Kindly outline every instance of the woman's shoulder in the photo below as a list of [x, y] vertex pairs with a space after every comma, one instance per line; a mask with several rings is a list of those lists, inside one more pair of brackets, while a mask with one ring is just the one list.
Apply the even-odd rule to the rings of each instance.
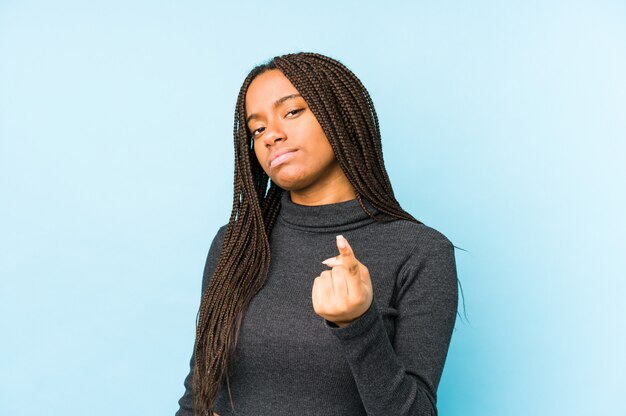
[[400, 219], [381, 224], [385, 234], [389, 236], [393, 235], [395, 239], [399, 240], [399, 243], [407, 247], [426, 246], [445, 247], [454, 246], [449, 238], [442, 232], [432, 226], [421, 223], [403, 219]]
[[218, 231], [217, 229], [214, 239], [215, 240], [216, 239], [222, 241], [223, 241], [224, 236], [228, 225], [228, 223], [227, 223], [218, 227]]
[[224, 239], [225, 232], [228, 224], [219, 227], [214, 236], [209, 249], [206, 259], [203, 273], [202, 290], [203, 294], [217, 265], [221, 252]]
[[449, 293], [455, 293], [457, 278], [456, 274], [455, 247], [449, 238], [440, 230], [428, 225], [407, 220], [393, 221], [391, 230], [397, 237], [398, 241], [393, 248], [401, 252], [402, 260], [399, 272], [399, 278], [403, 285], [419, 277], [422, 287], [447, 287]]
[[216, 262], [219, 257], [223, 243], [226, 230], [228, 223], [221, 226], [219, 226], [213, 237], [212, 241], [210, 245], [208, 256], [207, 263], [211, 261]]

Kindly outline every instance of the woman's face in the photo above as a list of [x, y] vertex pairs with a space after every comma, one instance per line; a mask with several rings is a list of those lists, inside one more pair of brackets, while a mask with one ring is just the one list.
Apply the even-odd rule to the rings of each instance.
[[[354, 198], [353, 190], [335, 158], [332, 148], [319, 123], [307, 104], [290, 81], [278, 69], [264, 72], [253, 80], [248, 89], [245, 101], [247, 125], [253, 137], [255, 154], [263, 169], [273, 182], [283, 189], [291, 191], [291, 201], [310, 205], [328, 202], [335, 202], [338, 194], [341, 201]], [[347, 190], [353, 194], [347, 195]]]

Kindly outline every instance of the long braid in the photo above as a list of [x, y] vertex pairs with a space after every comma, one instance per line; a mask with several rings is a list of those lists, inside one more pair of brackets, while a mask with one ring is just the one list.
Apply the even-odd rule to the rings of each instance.
[[210, 412], [223, 381], [228, 379], [243, 315], [249, 303], [262, 287], [268, 271], [270, 259], [269, 244], [259, 196], [268, 181], [251, 165], [250, 154], [245, 125], [245, 93], [253, 77], [249, 76], [242, 87], [238, 99], [234, 125], [235, 168], [233, 208], [226, 230], [219, 260], [209, 284], [203, 294], [197, 323], [193, 378], [194, 400], [194, 413], [204, 416]]
[[[321, 110], [330, 116], [330, 129], [335, 130], [334, 134], [330, 131], [327, 137], [336, 137], [339, 144], [338, 148], [348, 148], [354, 151], [345, 154], [346, 162], [350, 165], [355, 165], [357, 169], [366, 172], [371, 172], [371, 164], [368, 152], [359, 145], [359, 140], [358, 130], [362, 131], [371, 138], [371, 131], [367, 131], [361, 126], [355, 125], [354, 120], [360, 115], [358, 111], [354, 111], [348, 106], [355, 101], [355, 96], [346, 94], [344, 95], [342, 90], [336, 87], [341, 84], [335, 82], [337, 77], [326, 77], [324, 73], [320, 74], [315, 78], [311, 76], [315, 71], [306, 71], [308, 81], [317, 84], [321, 84], [330, 87], [325, 89], [324, 95], [316, 100], [322, 103]], [[347, 178], [353, 182], [356, 189], [366, 189], [370, 184], [361, 180], [359, 176]], [[341, 105], [337, 102], [343, 99], [345, 105]], [[351, 122], [345, 123], [344, 119], [348, 119]], [[377, 177], [373, 177], [375, 182]], [[357, 163], [361, 161], [366, 163]]]
[[[379, 221], [403, 219], [421, 223], [400, 207], [395, 197], [384, 165], [378, 120], [370, 95], [357, 77], [346, 67], [336, 60], [314, 53], [298, 53], [276, 57], [267, 63], [253, 68], [244, 81], [238, 95], [233, 127], [235, 158], [233, 206], [222, 244], [220, 256], [208, 286], [204, 289], [197, 320], [193, 378], [194, 413], [199, 416], [207, 416], [211, 411], [221, 387], [225, 381], [230, 391], [229, 378], [232, 371], [240, 328], [247, 307], [266, 281], [270, 263], [269, 237], [279, 214], [282, 189], [271, 181], [260, 165], [254, 152], [252, 137], [246, 123], [245, 98], [249, 85], [260, 73], [277, 68], [290, 80], [308, 104], [330, 142], [339, 165], [354, 188], [359, 205], [371, 217]], [[364, 199], [388, 216], [375, 215], [367, 210]]]
[[[336, 157], [346, 176], [353, 186], [358, 196], [363, 197], [379, 210], [395, 218], [421, 223], [401, 208], [395, 197], [384, 165], [378, 120], [369, 93], [355, 75], [341, 63], [325, 56], [313, 53], [297, 53], [274, 58], [275, 64], [297, 89], [311, 108], [333, 148]], [[363, 122], [355, 122], [340, 115], [349, 111], [354, 119], [361, 118]], [[358, 107], [353, 109], [353, 103], [357, 103]], [[366, 165], [365, 160], [371, 160]]]

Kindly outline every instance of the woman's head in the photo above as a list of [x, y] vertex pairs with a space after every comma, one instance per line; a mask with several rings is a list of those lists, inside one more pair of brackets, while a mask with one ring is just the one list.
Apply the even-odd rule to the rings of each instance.
[[[333, 151], [337, 165], [355, 192], [357, 198], [363, 197], [373, 202], [387, 200], [393, 193], [384, 164], [377, 116], [370, 95], [358, 78], [346, 67], [337, 60], [315, 53], [296, 53], [276, 57], [266, 63], [252, 69], [241, 87], [235, 113], [235, 145], [243, 153], [243, 149], [255, 149], [249, 154], [251, 167], [264, 178], [259, 181], [267, 183], [267, 171], [261, 160], [264, 156], [255, 140], [250, 127], [258, 127], [249, 123], [248, 119], [255, 111], [256, 101], [251, 103], [251, 98], [257, 99], [260, 88], [256, 88], [262, 78], [273, 78], [285, 85], [301, 96], [301, 100], [314, 115]], [[288, 146], [289, 136], [280, 146]], [[280, 180], [275, 184], [280, 187]], [[339, 170], [332, 171], [335, 175]], [[262, 97], [268, 99], [267, 94]]]
[[338, 202], [355, 198], [354, 190], [338, 163], [328, 139], [315, 116], [302, 96], [292, 83], [277, 69], [271, 69], [255, 77], [250, 84], [245, 97], [246, 118], [247, 128], [250, 134], [256, 160], [270, 180], [282, 189], [290, 191], [292, 201], [304, 205]]
[[[253, 68], [244, 81], [237, 99], [234, 123], [235, 164], [233, 206], [223, 239], [219, 260], [202, 297], [196, 330], [193, 380], [195, 413], [204, 416], [212, 406], [223, 382], [228, 383], [243, 314], [254, 297], [265, 283], [271, 259], [269, 238], [280, 210], [281, 194], [284, 188], [301, 195], [351, 190], [364, 211], [374, 219], [382, 221], [400, 219], [419, 222], [401, 208], [396, 200], [384, 166], [378, 120], [368, 92], [355, 75], [338, 61], [316, 53], [297, 53], [275, 57], [267, 63]], [[272, 165], [272, 158], [285, 150], [297, 150], [286, 159], [277, 159]], [[362, 199], [367, 201], [384, 215], [375, 215], [369, 212]]]

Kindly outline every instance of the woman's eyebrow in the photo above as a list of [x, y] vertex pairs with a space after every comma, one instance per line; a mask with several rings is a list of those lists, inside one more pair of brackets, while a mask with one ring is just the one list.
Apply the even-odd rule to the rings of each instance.
[[[296, 98], [301, 97], [301, 95], [299, 94], [291, 94], [280, 98], [273, 103], [273, 108], [277, 107], [286, 101]], [[252, 114], [251, 114], [247, 117], [246, 122], [249, 123], [252, 119], [257, 118], [258, 118], [258, 114], [254, 113]]]

